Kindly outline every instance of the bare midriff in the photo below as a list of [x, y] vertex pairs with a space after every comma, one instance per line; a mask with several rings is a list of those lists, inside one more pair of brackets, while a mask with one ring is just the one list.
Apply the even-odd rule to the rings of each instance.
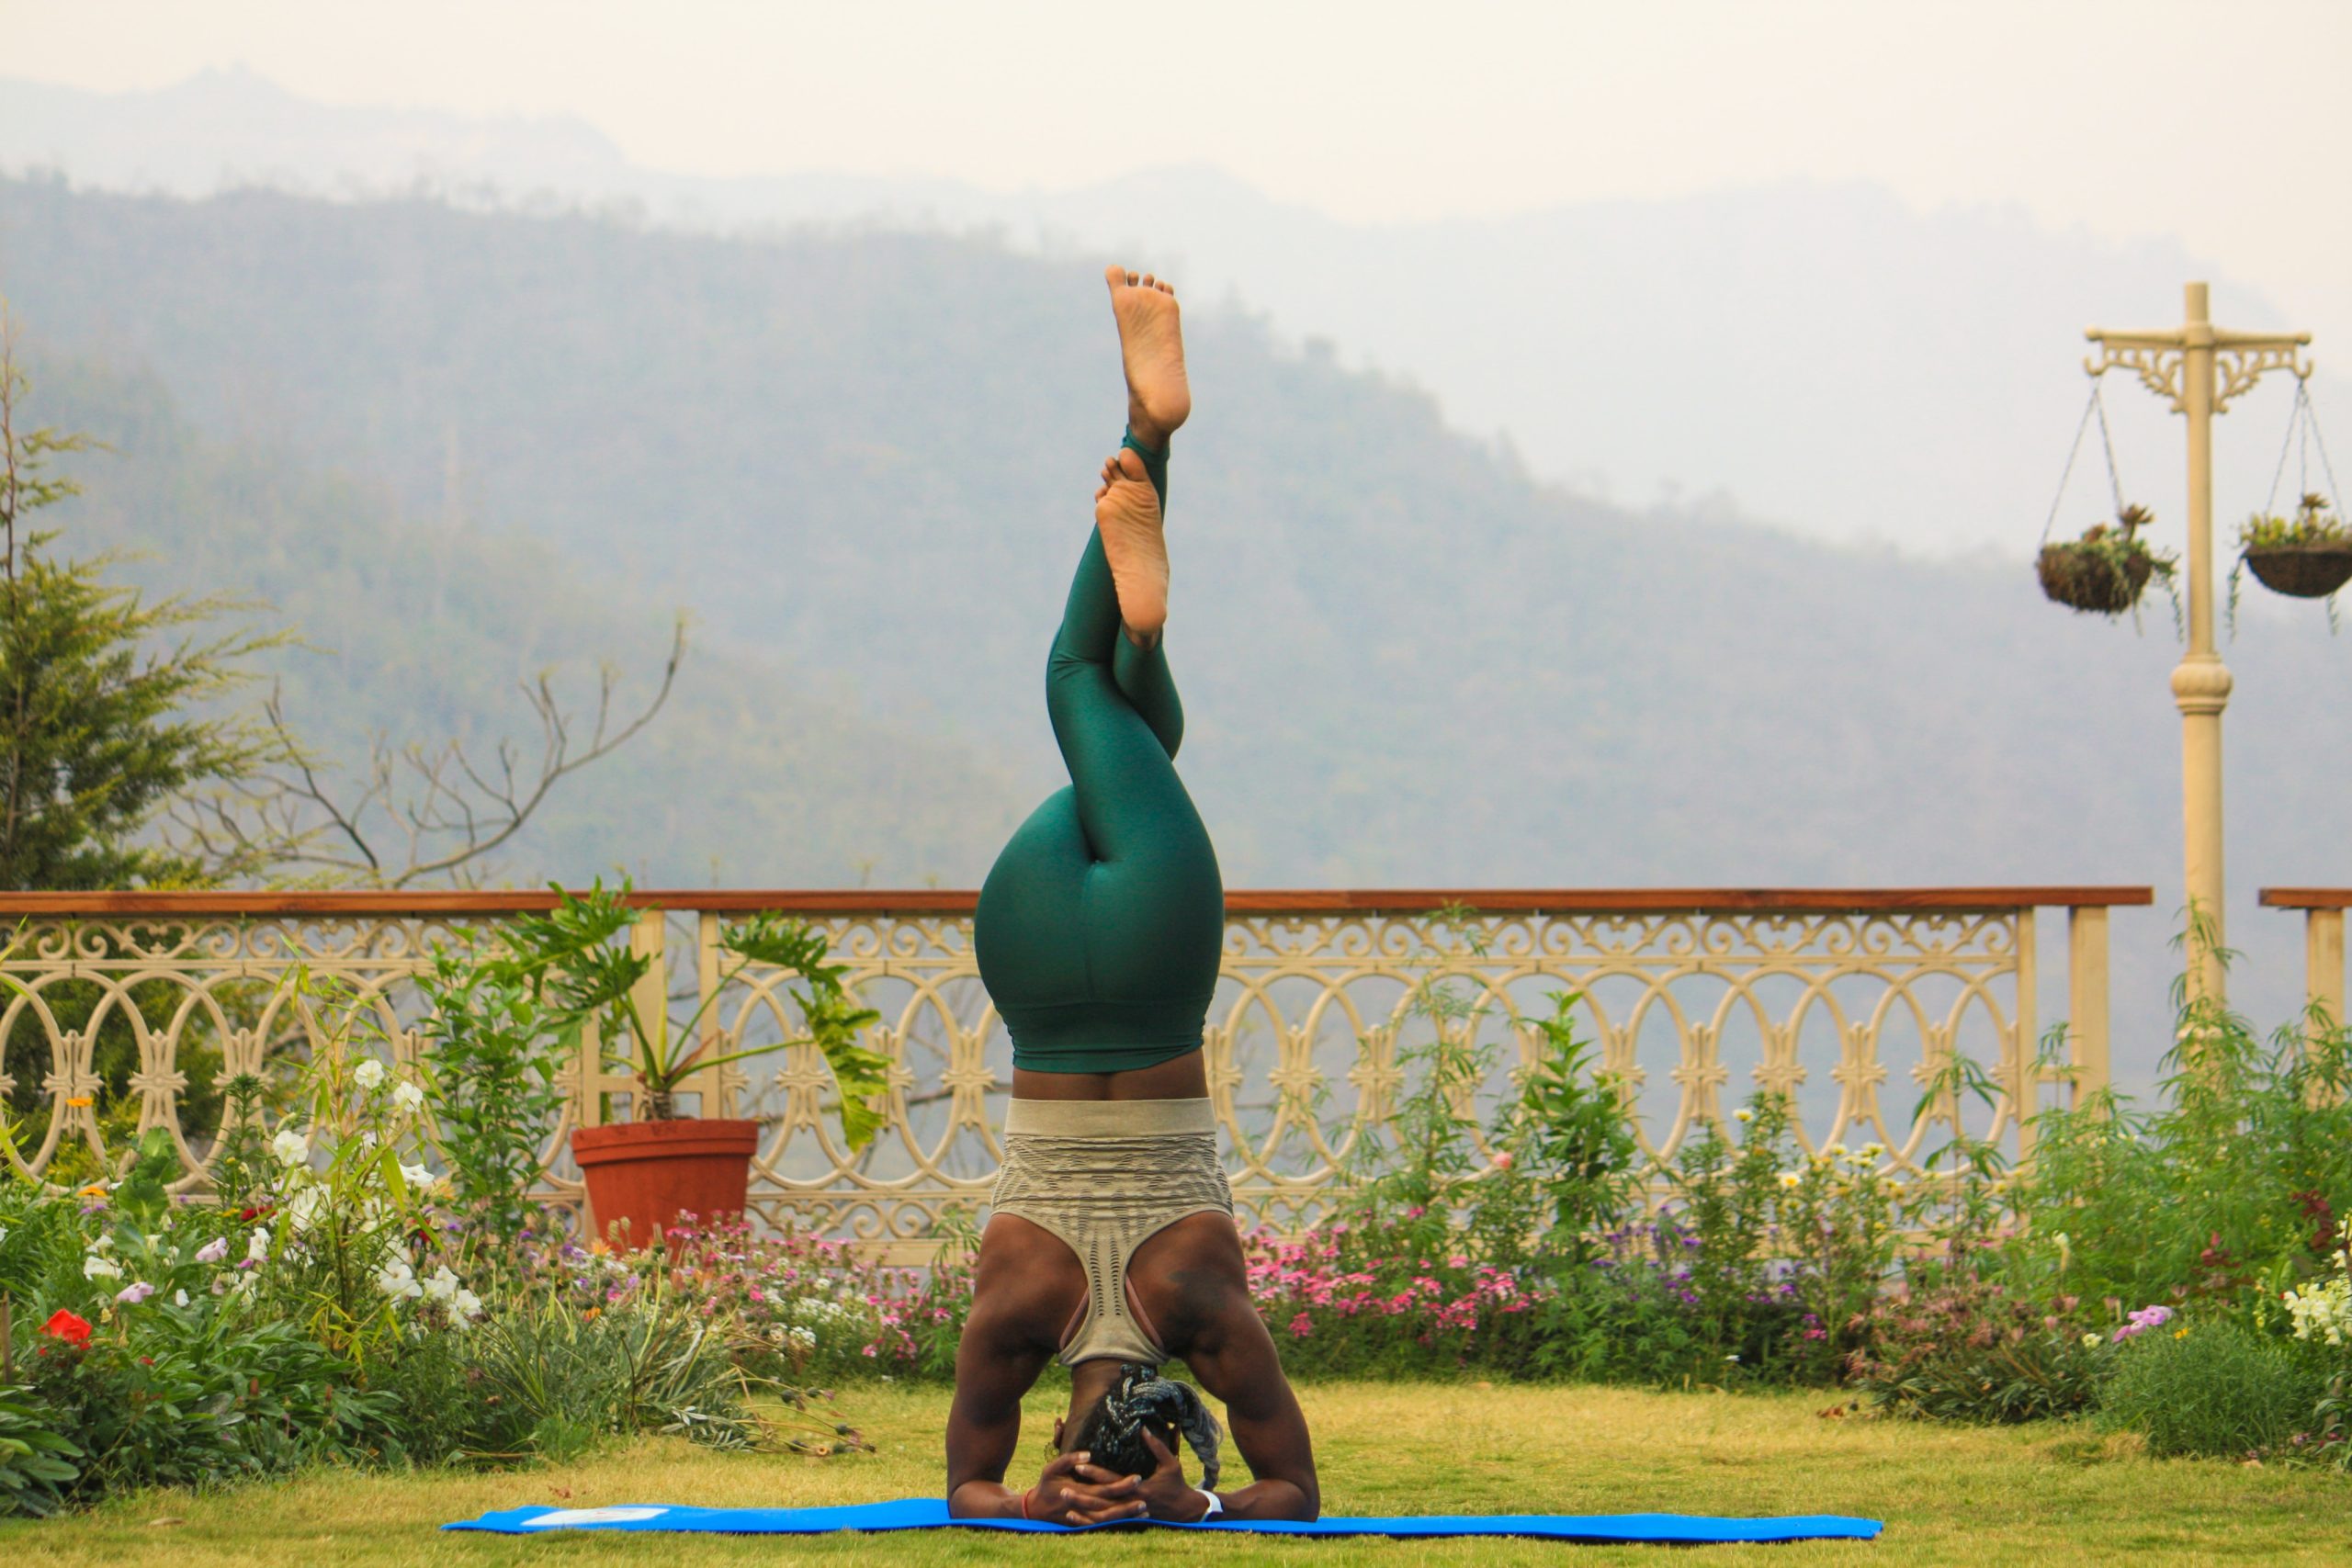
[[1136, 1100], [1196, 1099], [1208, 1094], [1203, 1053], [1197, 1049], [1146, 1067], [1102, 1073], [1043, 1072], [1014, 1067], [1012, 1094], [1017, 1099], [1065, 1100]]

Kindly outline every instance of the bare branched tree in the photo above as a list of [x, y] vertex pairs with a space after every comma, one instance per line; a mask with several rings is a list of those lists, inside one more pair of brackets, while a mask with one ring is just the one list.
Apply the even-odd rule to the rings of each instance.
[[518, 834], [561, 782], [616, 750], [644, 729], [667, 702], [686, 649], [686, 623], [681, 615], [653, 696], [629, 717], [616, 715], [620, 673], [611, 665], [601, 666], [593, 719], [583, 727], [560, 702], [550, 671], [519, 683], [539, 726], [536, 746], [503, 738], [488, 758], [478, 758], [462, 741], [395, 743], [380, 733], [371, 740], [367, 766], [346, 784], [297, 740], [277, 689], [264, 705], [267, 723], [284, 749], [282, 763], [255, 776], [175, 802], [165, 834], [175, 849], [215, 864], [247, 869], [266, 866], [308, 884], [398, 888], [436, 882], [460, 887], [478, 886], [492, 871], [492, 856]]

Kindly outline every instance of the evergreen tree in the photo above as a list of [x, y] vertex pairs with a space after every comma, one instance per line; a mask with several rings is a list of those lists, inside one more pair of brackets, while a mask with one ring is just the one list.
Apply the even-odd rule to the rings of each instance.
[[14, 322], [0, 310], [0, 888], [61, 890], [201, 886], [263, 868], [163, 844], [146, 831], [169, 801], [193, 789], [235, 783], [274, 760], [283, 743], [247, 716], [207, 712], [216, 699], [253, 678], [243, 660], [284, 637], [240, 631], [210, 636], [201, 628], [245, 604], [226, 598], [175, 595], [154, 601], [106, 580], [119, 555], [59, 559], [48, 547], [59, 530], [34, 527], [33, 515], [79, 492], [77, 485], [55, 468], [58, 458], [91, 448], [85, 437], [44, 427], [19, 431], [28, 380], [16, 361]]

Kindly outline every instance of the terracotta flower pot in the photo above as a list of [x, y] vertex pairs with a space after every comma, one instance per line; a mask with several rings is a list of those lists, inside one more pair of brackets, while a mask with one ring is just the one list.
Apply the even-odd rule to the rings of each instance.
[[[574, 1129], [571, 1147], [587, 1185], [592, 1235], [641, 1248], [664, 1235], [683, 1212], [701, 1221], [741, 1214], [746, 1208], [750, 1163], [757, 1148], [760, 1122], [749, 1120], [678, 1120], [621, 1123]], [[618, 1239], [612, 1236], [616, 1223], [628, 1227]]]

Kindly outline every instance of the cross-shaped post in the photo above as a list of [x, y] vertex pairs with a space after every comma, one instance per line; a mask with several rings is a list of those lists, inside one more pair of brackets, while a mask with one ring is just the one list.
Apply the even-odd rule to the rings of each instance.
[[2271, 369], [2286, 369], [2301, 378], [2311, 371], [2296, 352], [2310, 342], [2310, 333], [2252, 333], [2219, 329], [2211, 324], [2208, 285], [2187, 283], [2185, 322], [2177, 330], [2114, 333], [2093, 328], [2085, 334], [2100, 351], [2085, 364], [2095, 376], [2111, 368], [2128, 369], [2188, 421], [2188, 648], [2170, 682], [2183, 721], [2184, 886], [2191, 929], [2188, 972], [2190, 999], [2221, 1004], [2226, 997], [2222, 962], [2224, 884], [2221, 718], [2233, 685], [2215, 645], [2213, 617], [2211, 483], [2211, 419]]

